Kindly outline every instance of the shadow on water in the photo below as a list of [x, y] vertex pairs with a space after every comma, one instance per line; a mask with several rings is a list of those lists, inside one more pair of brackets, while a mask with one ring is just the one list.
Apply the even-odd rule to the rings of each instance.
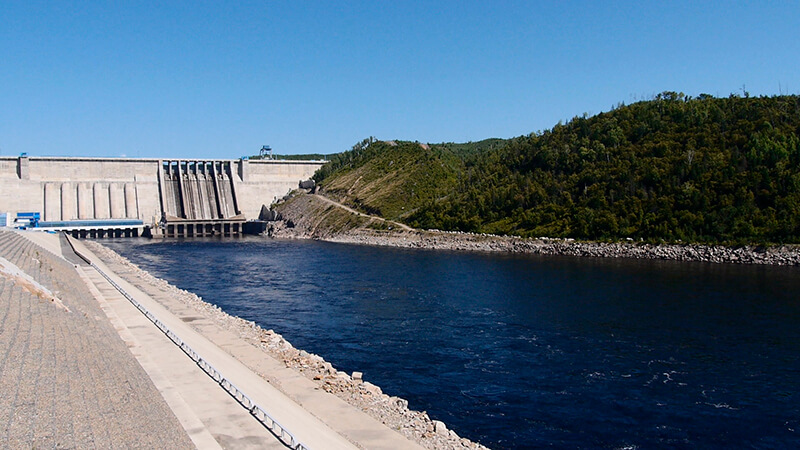
[[528, 256], [397, 249], [303, 241], [244, 239], [233, 241], [205, 240], [163, 241], [118, 240], [107, 244], [146, 270], [200, 296], [231, 313], [280, 332], [297, 347], [319, 354], [345, 372], [357, 370], [388, 393], [408, 399], [412, 408], [425, 411], [465, 436], [494, 448], [565, 447], [795, 447], [800, 445], [800, 300], [800, 270], [791, 268], [609, 259]]

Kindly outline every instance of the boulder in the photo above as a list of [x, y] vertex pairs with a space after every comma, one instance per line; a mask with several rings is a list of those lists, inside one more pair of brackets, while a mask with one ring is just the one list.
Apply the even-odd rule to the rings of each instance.
[[433, 421], [434, 428], [434, 432], [439, 435], [446, 436], [449, 434], [446, 426], [443, 422], [436, 420]]
[[258, 220], [263, 221], [275, 221], [282, 220], [281, 214], [276, 211], [268, 209], [266, 205], [262, 205], [262, 207], [259, 215]]
[[364, 382], [363, 384], [366, 390], [374, 395], [381, 395], [382, 391], [380, 387], [369, 382]]

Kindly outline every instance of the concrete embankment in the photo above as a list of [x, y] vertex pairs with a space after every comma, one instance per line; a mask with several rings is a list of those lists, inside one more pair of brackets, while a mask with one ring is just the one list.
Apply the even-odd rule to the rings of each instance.
[[[406, 401], [385, 395], [377, 386], [338, 371], [320, 357], [297, 350], [275, 333], [225, 313], [196, 297], [148, 274], [97, 243], [77, 241], [61, 244], [57, 235], [0, 231], [0, 302], [2, 314], [0, 332], [0, 444], [3, 448], [114, 446], [157, 448], [282, 448], [290, 441], [311, 449], [358, 448], [380, 449], [449, 448], [481, 448], [428, 418], [426, 414], [408, 410]], [[72, 249], [91, 263], [78, 259]], [[278, 428], [281, 439], [273, 435]]]
[[426, 413], [410, 410], [407, 401], [383, 393], [381, 389], [361, 377], [359, 373], [349, 374], [336, 370], [331, 364], [320, 357], [295, 348], [278, 333], [263, 329], [254, 323], [229, 315], [192, 293], [176, 288], [144, 271], [109, 249], [95, 242], [85, 242], [86, 246], [114, 272], [152, 297], [156, 297], [163, 306], [198, 332], [209, 337], [233, 357], [266, 380], [273, 386], [361, 448], [411, 448], [420, 446], [431, 449], [444, 449], [461, 448], [477, 449], [485, 447], [460, 437], [442, 423], [431, 419]]
[[[211, 330], [202, 334], [188, 324], [194, 321], [201, 321], [202, 317], [174, 314], [167, 306], [171, 299], [169, 295], [147, 293], [120, 277], [80, 242], [72, 243], [80, 254], [91, 261], [93, 271], [88, 280], [97, 286], [99, 300], [115, 311], [114, 318], [119, 320], [131, 337], [130, 342], [140, 347], [136, 357], [145, 356], [140, 361], [153, 378], [160, 381], [157, 386], [173, 409], [188, 417], [185, 427], [194, 438], [192, 431], [199, 426], [207, 430], [218, 446], [244, 448], [265, 446], [279, 448], [283, 445], [271, 433], [281, 436], [283, 441], [293, 447], [299, 443], [310, 449], [320, 448], [343, 449], [356, 448], [355, 444], [278, 390], [226, 351], [224, 347], [243, 345]], [[166, 394], [178, 391], [178, 402]], [[154, 366], [156, 370], [151, 372], [149, 368]], [[112, 285], [103, 285], [104, 280]]]
[[335, 208], [335, 203], [318, 195], [299, 193], [287, 201], [277, 206], [285, 221], [274, 225], [274, 237], [314, 239], [343, 243], [446, 250], [498, 252], [609, 258], [628, 258], [746, 264], [759, 264], [800, 266], [800, 245], [774, 246], [744, 246], [734, 247], [715, 245], [687, 244], [650, 244], [630, 241], [611, 243], [575, 241], [571, 239], [526, 238], [431, 230], [406, 230], [380, 219], [354, 215], [344, 208]]
[[23, 237], [21, 233], [0, 230], [0, 255], [6, 270], [0, 271], [0, 448], [112, 448], [120, 445], [139, 448], [193, 448], [193, 443], [147, 374], [137, 362], [82, 279], [78, 268], [63, 258], [57, 240], [47, 249]]

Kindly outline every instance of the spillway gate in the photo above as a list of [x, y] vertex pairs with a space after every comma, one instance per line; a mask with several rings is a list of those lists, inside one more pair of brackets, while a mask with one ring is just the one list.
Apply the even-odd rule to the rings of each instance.
[[162, 215], [159, 232], [165, 237], [234, 236], [241, 235], [245, 218], [240, 209], [236, 189], [231, 161], [217, 160], [161, 160], [159, 164], [159, 186]]

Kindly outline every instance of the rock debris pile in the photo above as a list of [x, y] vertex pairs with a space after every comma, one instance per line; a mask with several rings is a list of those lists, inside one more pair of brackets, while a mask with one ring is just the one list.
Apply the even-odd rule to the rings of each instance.
[[[361, 409], [376, 419], [410, 439], [429, 449], [487, 449], [482, 445], [460, 437], [453, 430], [449, 430], [443, 422], [431, 419], [426, 412], [415, 411], [408, 408], [408, 401], [382, 392], [381, 388], [363, 379], [360, 372], [348, 374], [335, 368], [321, 357], [296, 348], [279, 334], [272, 330], [265, 330], [253, 322], [229, 315], [216, 306], [206, 302], [193, 293], [175, 287], [143, 270], [115, 252], [95, 242], [86, 242], [87, 246], [119, 275], [135, 284], [145, 283], [173, 296], [222, 328], [235, 333], [250, 344], [259, 348], [267, 355], [280, 361], [288, 368], [295, 370], [318, 385], [322, 389]], [[268, 373], [259, 375], [272, 382]], [[279, 383], [272, 383], [279, 388]]]

